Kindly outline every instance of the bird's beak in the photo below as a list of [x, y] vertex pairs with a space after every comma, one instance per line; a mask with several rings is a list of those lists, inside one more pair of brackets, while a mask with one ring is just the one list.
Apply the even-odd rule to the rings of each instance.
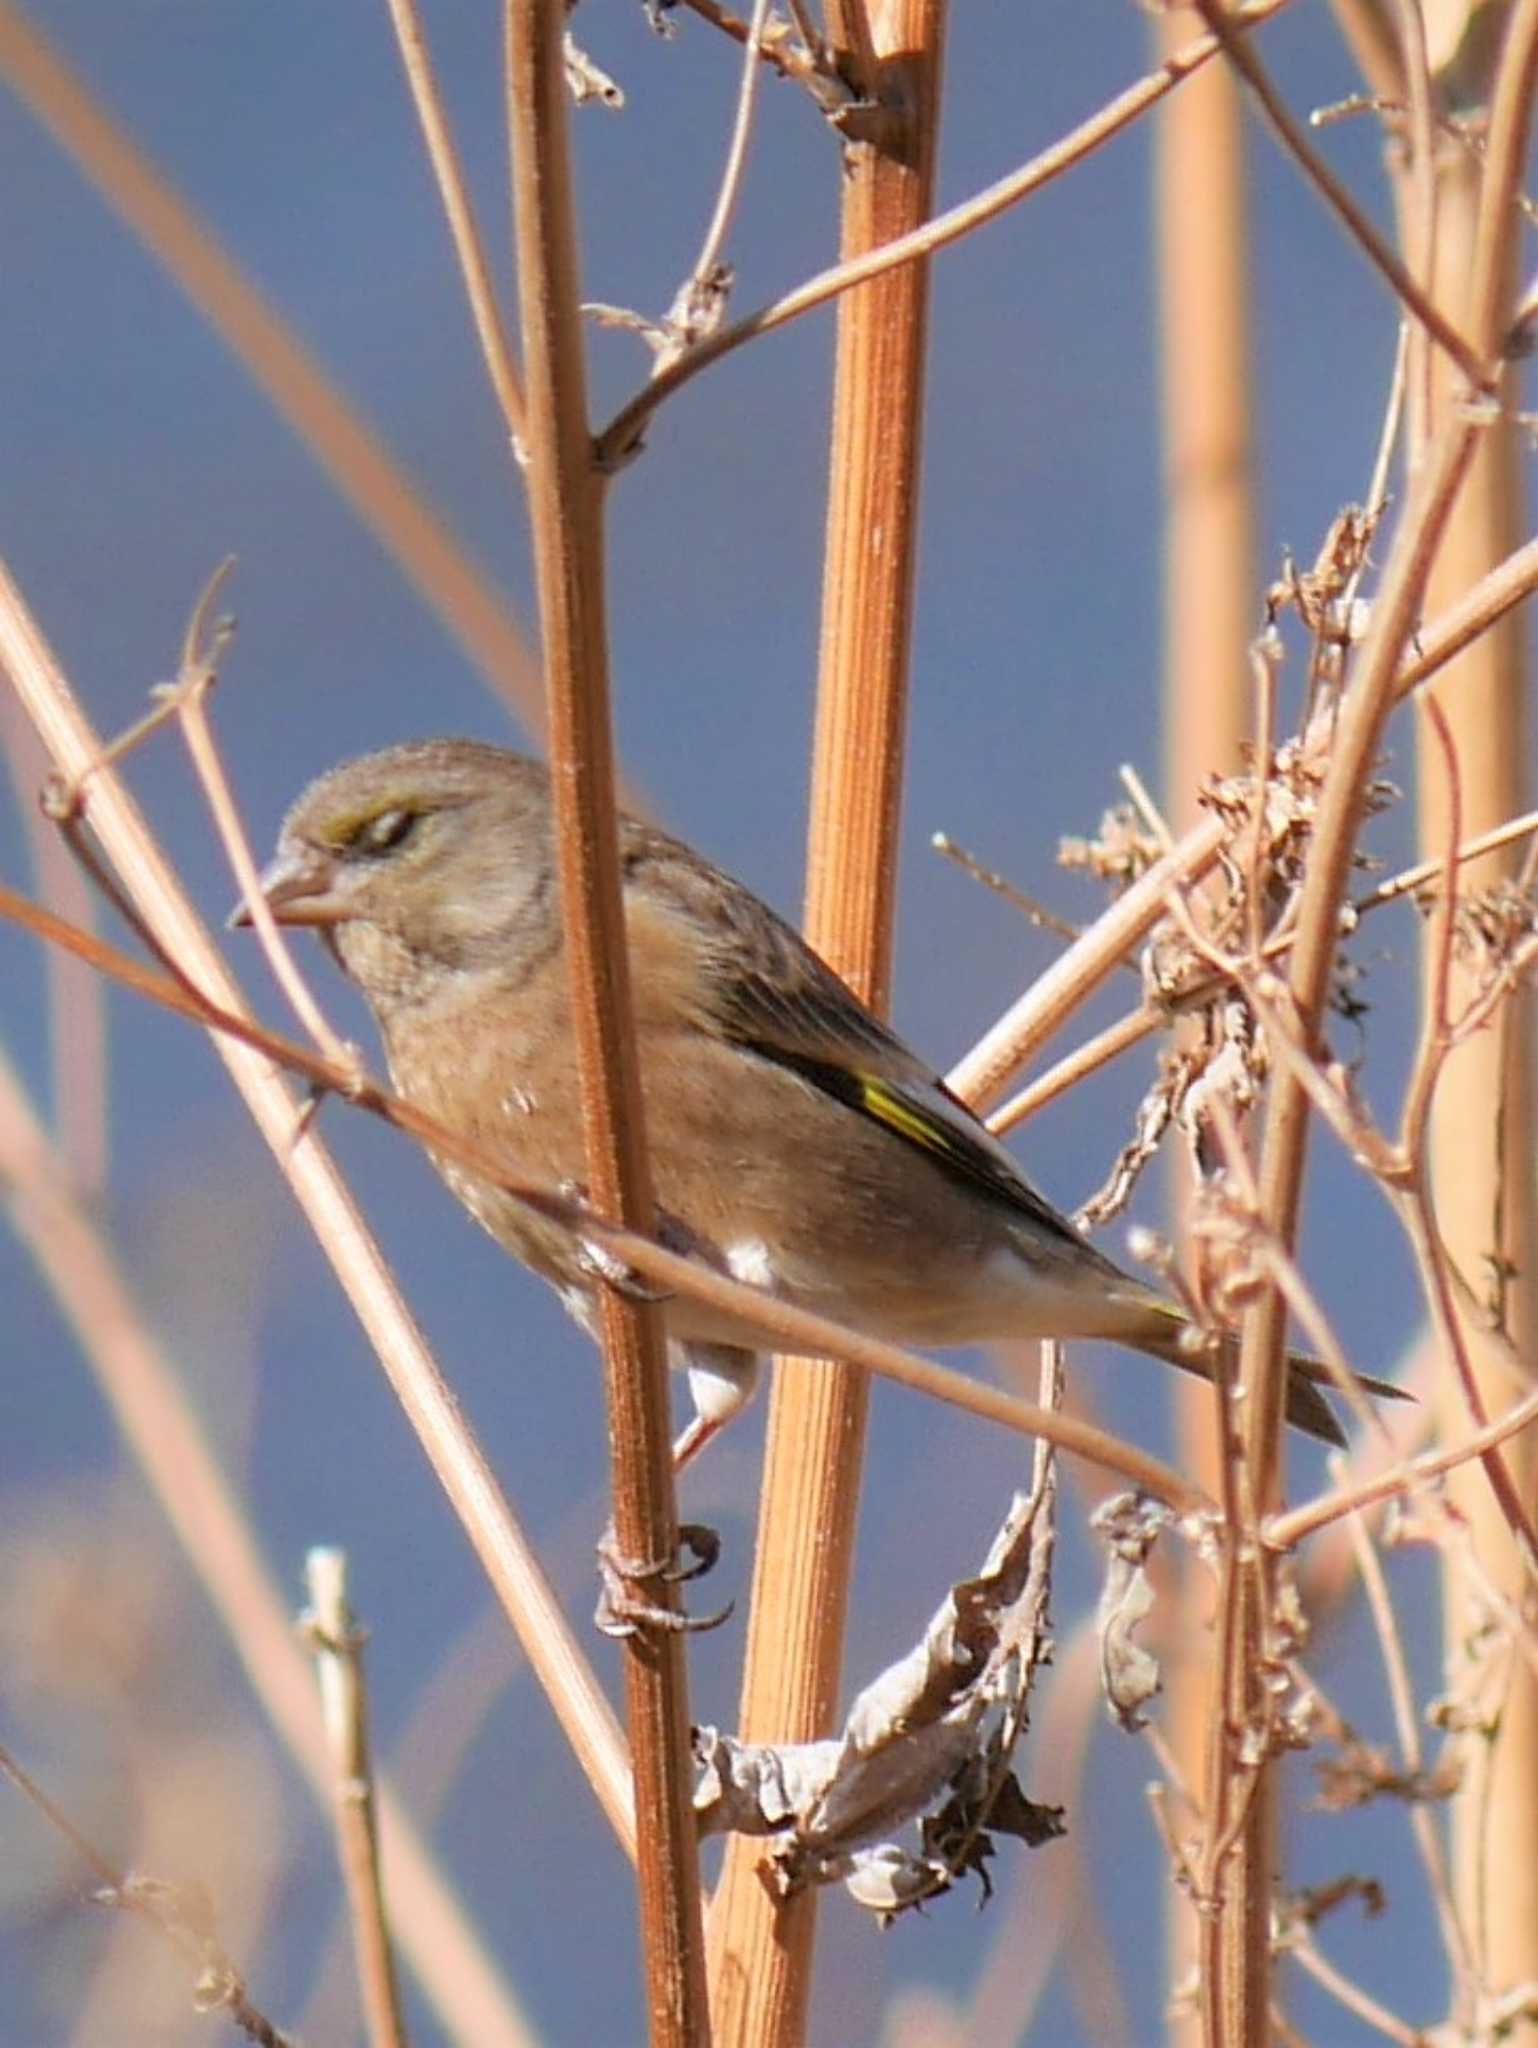
[[[342, 922], [354, 914], [338, 888], [338, 865], [331, 856], [314, 847], [297, 846], [280, 849], [259, 876], [259, 891], [279, 924], [325, 926]], [[253, 922], [249, 904], [242, 900], [227, 918], [227, 928], [247, 927]]]

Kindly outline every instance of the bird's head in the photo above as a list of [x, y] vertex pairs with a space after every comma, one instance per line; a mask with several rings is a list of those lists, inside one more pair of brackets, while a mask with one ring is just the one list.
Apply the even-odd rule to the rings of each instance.
[[[343, 763], [315, 780], [293, 805], [283, 824], [275, 853], [260, 877], [263, 897], [279, 923], [316, 927], [372, 1002], [427, 994], [443, 970], [515, 970], [518, 960], [554, 937], [557, 915], [547, 772], [540, 764], [500, 748], [471, 741], [444, 739], [403, 744]], [[251, 912], [243, 903], [230, 922], [249, 925]]]

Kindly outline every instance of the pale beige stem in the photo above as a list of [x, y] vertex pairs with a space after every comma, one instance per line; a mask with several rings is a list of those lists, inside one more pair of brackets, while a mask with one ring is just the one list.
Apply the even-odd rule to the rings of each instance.
[[360, 1995], [370, 2048], [405, 2048], [406, 2039], [392, 1947], [386, 1921], [376, 1816], [376, 1789], [372, 1770], [367, 1697], [362, 1665], [363, 1636], [347, 1599], [347, 1561], [344, 1551], [317, 1546], [306, 1557], [306, 1580], [310, 1604], [303, 1626], [316, 1663], [324, 1731], [332, 1775], [332, 1799], [341, 1868], [352, 1924]]
[[[1188, 833], [1201, 819], [1197, 796], [1209, 776], [1236, 774], [1250, 723], [1249, 644], [1256, 628], [1250, 361], [1245, 170], [1239, 88], [1227, 67], [1213, 66], [1168, 100], [1156, 117], [1156, 208], [1165, 490], [1164, 692], [1166, 800], [1176, 833]], [[1164, 1725], [1179, 1779], [1199, 1784], [1214, 1700], [1210, 1638], [1211, 1578], [1194, 1558], [1182, 1557], [1171, 1618]], [[1174, 1389], [1180, 1465], [1215, 1493], [1220, 1482], [1211, 1391], [1193, 1381]], [[1187, 1982], [1196, 1964], [1197, 1926], [1192, 1900], [1171, 1872], [1165, 1891], [1168, 1990]], [[1170, 2007], [1169, 2039], [1192, 2048], [1201, 2035], [1198, 2015], [1186, 2005]], [[1185, 17], [1168, 13], [1159, 19], [1156, 50], [1168, 59], [1188, 31]], [[1183, 1214], [1192, 1189], [1179, 1157], [1173, 1175], [1176, 1205]]]
[[[1538, 1338], [1538, 1230], [1533, 1179], [1535, 1142], [1530, 997], [1519, 988], [1491, 1027], [1454, 1049], [1442, 1069], [1431, 1113], [1427, 1164], [1437, 1224], [1449, 1257], [1497, 1303], [1501, 1323], [1525, 1356]], [[1491, 1991], [1538, 1975], [1538, 1684], [1528, 1663], [1514, 1658], [1497, 1730], [1462, 1741], [1466, 1777], [1451, 1806], [1453, 1883], [1460, 1920], [1474, 1934], [1477, 1974]], [[1458, 766], [1453, 790], [1423, 732], [1419, 800], [1421, 842], [1428, 858], [1447, 842], [1451, 803], [1461, 808], [1461, 834], [1477, 839], [1532, 802], [1524, 631], [1508, 617], [1425, 687], [1446, 720]], [[1460, 503], [1433, 564], [1427, 597], [1438, 608], [1450, 607], [1519, 548], [1527, 533], [1517, 428], [1504, 423], [1485, 434]], [[1437, 159], [1435, 295], [1460, 324], [1470, 319], [1482, 166], [1463, 152], [1445, 152]], [[1449, 1489], [1483, 1567], [1503, 1592], [1520, 1600], [1527, 1581], [1501, 1509], [1479, 1464], [1463, 1464], [1448, 1477]], [[1480, 1317], [1459, 1309], [1460, 1335], [1487, 1412], [1500, 1412], [1509, 1382]], [[1450, 1559], [1443, 1586], [1445, 1640], [1451, 1657], [1467, 1637], [1476, 1590]], [[1538, 1447], [1530, 1436], [1516, 1438], [1502, 1453], [1516, 1496], [1538, 1508]], [[1483, 889], [1520, 866], [1520, 850], [1510, 848], [1462, 867], [1459, 892]], [[1456, 1442], [1468, 1427], [1463, 1391], [1444, 1373], [1439, 1418], [1445, 1441]], [[1447, 999], [1455, 1013], [1468, 997], [1467, 975], [1455, 956], [1448, 966]], [[1433, 384], [1433, 421], [1446, 421], [1458, 395], [1443, 374]], [[1517, 2043], [1538, 2043], [1538, 2026], [1525, 2021], [1509, 2037]], [[1428, 956], [1426, 1000], [1435, 1000]]]
[[[285, 1074], [251, 1043], [220, 1031], [215, 1045], [306, 1214], [514, 1625], [612, 1825], [628, 1844], [633, 1826], [628, 1763], [611, 1711], [538, 1563], [314, 1127], [295, 1139], [300, 1120]], [[168, 956], [207, 998], [245, 1023], [239, 991], [117, 773], [101, 765], [104, 752], [8, 573], [0, 564], [0, 662], [66, 783], [84, 785], [85, 816], [130, 898]], [[330, 1086], [345, 1090], [349, 1077], [328, 1071]]]
[[[271, 1577], [224, 1472], [98, 1225], [72, 1187], [15, 1075], [0, 1059], [0, 1171], [16, 1228], [67, 1318], [132, 1455], [225, 1629], [255, 1697], [319, 1803], [329, 1798], [330, 1772], [315, 1709], [314, 1689], [284, 1598]], [[406, 1957], [449, 2033], [494, 2048], [528, 2048], [533, 2038], [516, 2002], [388, 1782], [379, 1797]]]

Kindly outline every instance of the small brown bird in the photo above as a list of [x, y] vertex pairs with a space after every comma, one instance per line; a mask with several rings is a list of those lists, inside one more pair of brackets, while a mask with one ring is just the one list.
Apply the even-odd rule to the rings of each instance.
[[[742, 1280], [863, 1333], [917, 1348], [1046, 1336], [1107, 1338], [1206, 1377], [1211, 1361], [1186, 1345], [1182, 1312], [1103, 1256], [1026, 1181], [1008, 1153], [972, 1114], [763, 902], [677, 839], [622, 815], [620, 845], [635, 1024], [660, 1230]], [[340, 765], [311, 784], [288, 814], [261, 889], [279, 921], [316, 927], [375, 1012], [397, 1091], [455, 1131], [499, 1150], [528, 1180], [580, 1189], [585, 1168], [546, 769], [490, 744], [442, 739], [396, 746]], [[675, 1362], [688, 1368], [697, 1414], [675, 1447], [680, 1467], [751, 1397], [762, 1333], [677, 1295], [663, 1310]], [[579, 1321], [593, 1329], [598, 1292], [617, 1262], [446, 1159], [438, 1165], [453, 1192], [503, 1246], [552, 1282]], [[1344, 1442], [1315, 1361], [1292, 1360], [1286, 1410], [1293, 1424], [1330, 1444]]]

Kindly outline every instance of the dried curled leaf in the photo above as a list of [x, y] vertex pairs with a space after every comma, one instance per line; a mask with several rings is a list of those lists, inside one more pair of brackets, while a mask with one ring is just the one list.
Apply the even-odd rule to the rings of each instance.
[[1121, 888], [1131, 884], [1161, 857], [1166, 847], [1143, 823], [1129, 804], [1112, 807], [1103, 814], [1097, 834], [1093, 838], [1065, 837], [1059, 842], [1058, 863], [1066, 868], [1081, 870]]
[[1155, 1596], [1144, 1566], [1154, 1543], [1174, 1517], [1165, 1505], [1134, 1490], [1111, 1497], [1091, 1516], [1091, 1525], [1108, 1547], [1107, 1571], [1097, 1612], [1102, 1683], [1109, 1711], [1126, 1732], [1135, 1732], [1147, 1722], [1142, 1710], [1160, 1688], [1161, 1676], [1157, 1660], [1135, 1640], [1135, 1632], [1151, 1610]]
[[1383, 1884], [1374, 1877], [1355, 1874], [1344, 1874], [1326, 1883], [1303, 1889], [1279, 1901], [1274, 1946], [1284, 1949], [1300, 1929], [1314, 1926], [1349, 1902], [1359, 1899], [1368, 1918], [1376, 1918], [1385, 1910], [1386, 1896]]
[[[1032, 1494], [1017, 1494], [979, 1574], [952, 1587], [918, 1644], [857, 1695], [839, 1738], [801, 1745], [750, 1745], [712, 1729], [697, 1731], [695, 1808], [702, 1834], [731, 1831], [775, 1839], [771, 1876], [782, 1893], [841, 1879], [858, 1901], [885, 1918], [934, 1896], [970, 1869], [985, 1885], [994, 1829], [1040, 1843], [1063, 1831], [1060, 1812], [1028, 1802], [1011, 1776], [1010, 1758], [1024, 1728], [1033, 1674], [1050, 1653], [1047, 1612], [1055, 1531], [1055, 1476], [1050, 1459], [1043, 1459]], [[916, 1849], [891, 1841], [892, 1832], [918, 1819], [923, 1823]]]
[[1396, 1765], [1386, 1749], [1349, 1735], [1337, 1752], [1313, 1760], [1319, 1786], [1316, 1803], [1322, 1810], [1337, 1811], [1363, 1806], [1379, 1798], [1394, 1798], [1406, 1803], [1438, 1803], [1448, 1798], [1459, 1788], [1463, 1767], [1449, 1747], [1429, 1769], [1407, 1770]]

